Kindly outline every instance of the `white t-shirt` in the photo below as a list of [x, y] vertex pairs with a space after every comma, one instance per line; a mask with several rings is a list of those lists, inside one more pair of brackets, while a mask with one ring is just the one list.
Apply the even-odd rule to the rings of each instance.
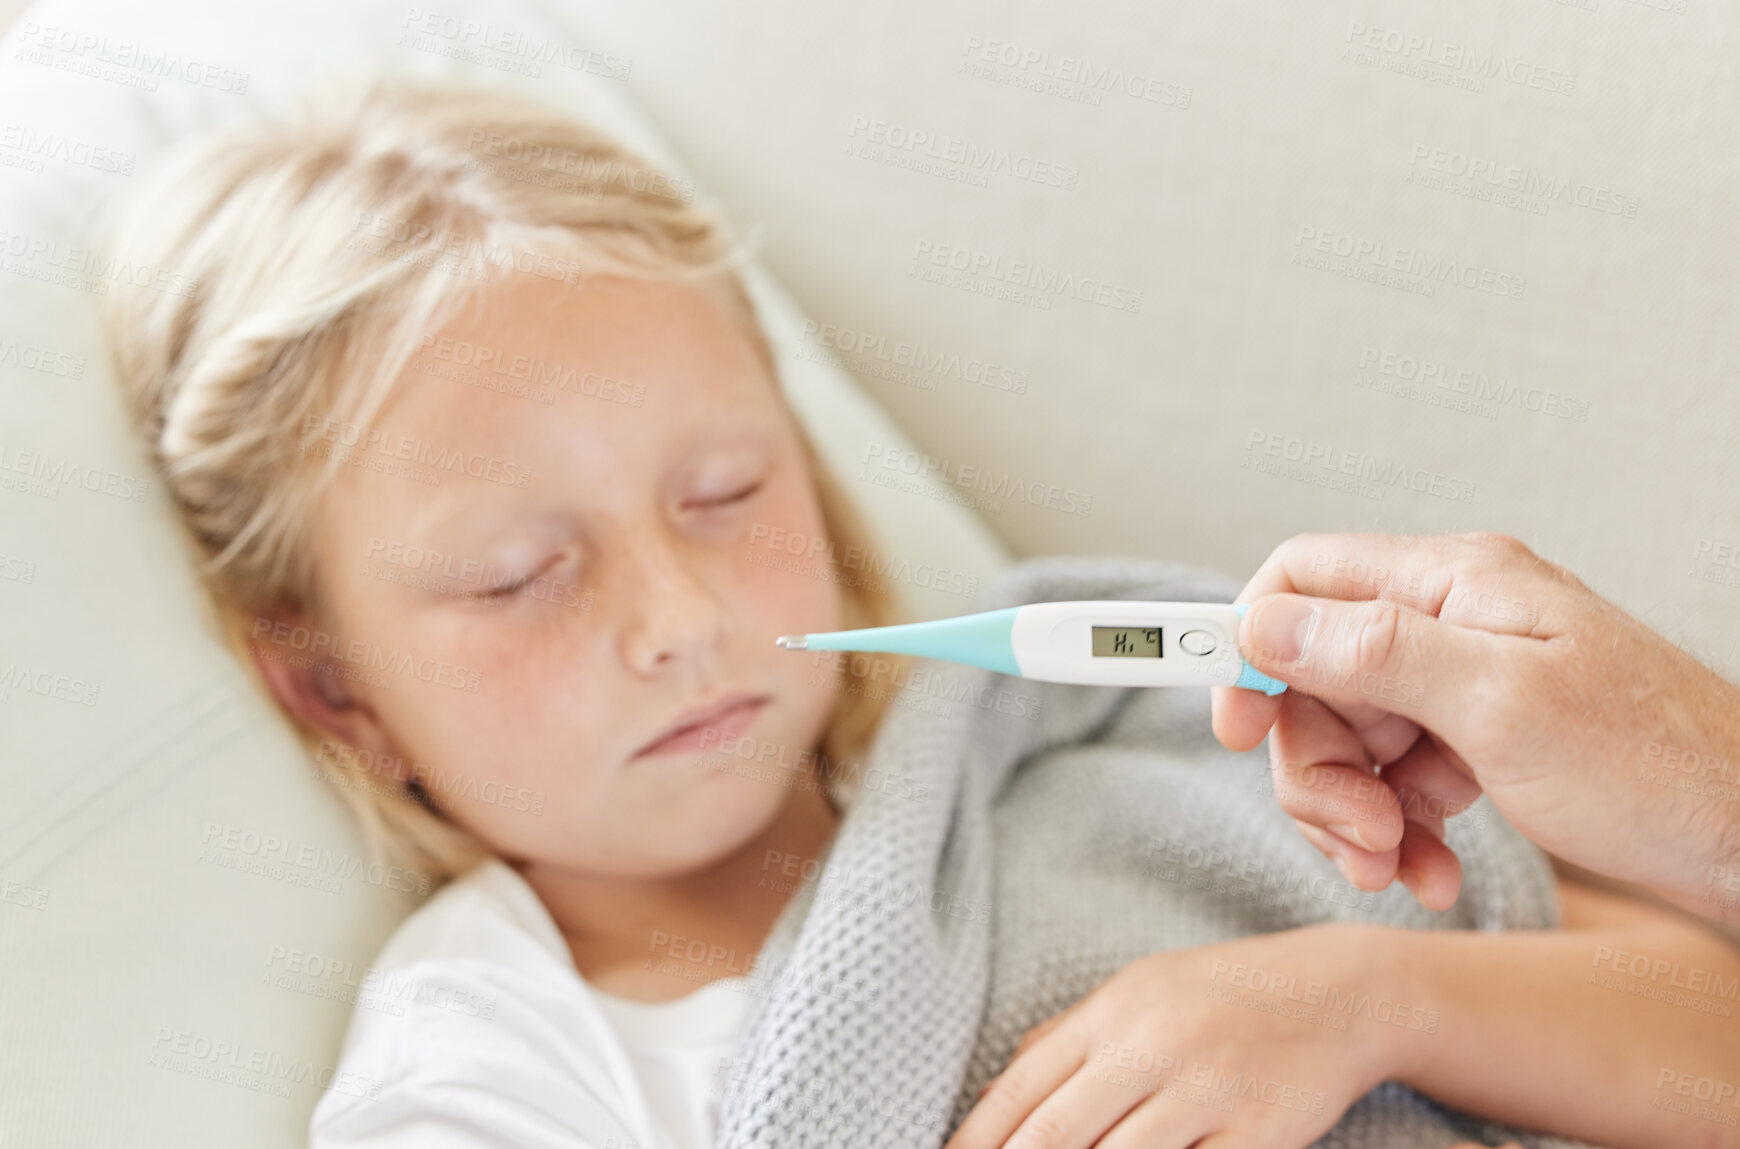
[[492, 859], [440, 890], [401, 925], [384, 948], [358, 994], [336, 1075], [312, 1113], [310, 1149], [477, 1149], [486, 1145], [536, 1149], [707, 1149], [712, 1146], [732, 1047], [749, 1006], [747, 977], [721, 978], [673, 1002], [633, 1003], [585, 983], [555, 922], [527, 882], [506, 863]]

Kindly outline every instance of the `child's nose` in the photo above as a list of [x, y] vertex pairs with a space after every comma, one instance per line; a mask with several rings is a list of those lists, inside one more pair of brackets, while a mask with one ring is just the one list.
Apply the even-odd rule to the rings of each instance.
[[625, 661], [637, 671], [649, 674], [668, 662], [711, 656], [724, 630], [725, 614], [702, 570], [685, 561], [679, 548], [668, 545], [641, 546], [636, 556], [638, 561], [624, 570], [617, 589], [626, 610], [630, 612], [622, 628]]

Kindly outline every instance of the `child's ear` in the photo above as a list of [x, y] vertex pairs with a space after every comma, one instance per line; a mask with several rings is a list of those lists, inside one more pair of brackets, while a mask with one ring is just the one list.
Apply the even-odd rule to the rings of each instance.
[[271, 632], [288, 633], [298, 628], [311, 629], [299, 612], [272, 616], [273, 626], [256, 628], [257, 635], [249, 638], [250, 654], [272, 694], [285, 709], [303, 721], [353, 747], [383, 754], [391, 753], [390, 739], [368, 701], [358, 697], [339, 672], [339, 666], [330, 658], [313, 657], [288, 645], [272, 641]]

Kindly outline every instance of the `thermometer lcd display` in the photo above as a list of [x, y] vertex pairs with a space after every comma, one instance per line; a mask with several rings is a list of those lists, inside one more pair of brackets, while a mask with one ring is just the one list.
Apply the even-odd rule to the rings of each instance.
[[1162, 629], [1158, 628], [1092, 626], [1092, 657], [1162, 657]]

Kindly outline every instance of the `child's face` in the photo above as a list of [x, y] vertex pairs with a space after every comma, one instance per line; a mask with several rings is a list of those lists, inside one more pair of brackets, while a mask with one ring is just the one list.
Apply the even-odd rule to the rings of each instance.
[[[746, 336], [713, 297], [697, 287], [617, 281], [573, 287], [521, 275], [487, 291], [422, 349], [383, 414], [361, 433], [379, 432], [368, 463], [440, 475], [440, 482], [347, 465], [319, 519], [316, 546], [332, 629], [416, 668], [341, 684], [353, 699], [351, 741], [426, 766], [425, 783], [436, 803], [505, 856], [600, 874], [649, 876], [679, 872], [725, 856], [772, 822], [824, 731], [834, 693], [808, 657], [776, 649], [774, 636], [839, 627], [833, 584], [751, 560], [772, 554], [757, 541], [779, 528], [809, 539], [825, 535], [819, 503], [792, 421]], [[646, 749], [688, 712], [738, 694], [763, 700], [674, 745]], [[717, 770], [719, 746], [746, 736], [773, 757]], [[519, 575], [531, 581], [497, 598], [478, 598]], [[555, 390], [549, 404], [511, 390]], [[478, 351], [494, 352], [494, 363], [478, 368]], [[457, 453], [465, 464], [439, 468]]]

